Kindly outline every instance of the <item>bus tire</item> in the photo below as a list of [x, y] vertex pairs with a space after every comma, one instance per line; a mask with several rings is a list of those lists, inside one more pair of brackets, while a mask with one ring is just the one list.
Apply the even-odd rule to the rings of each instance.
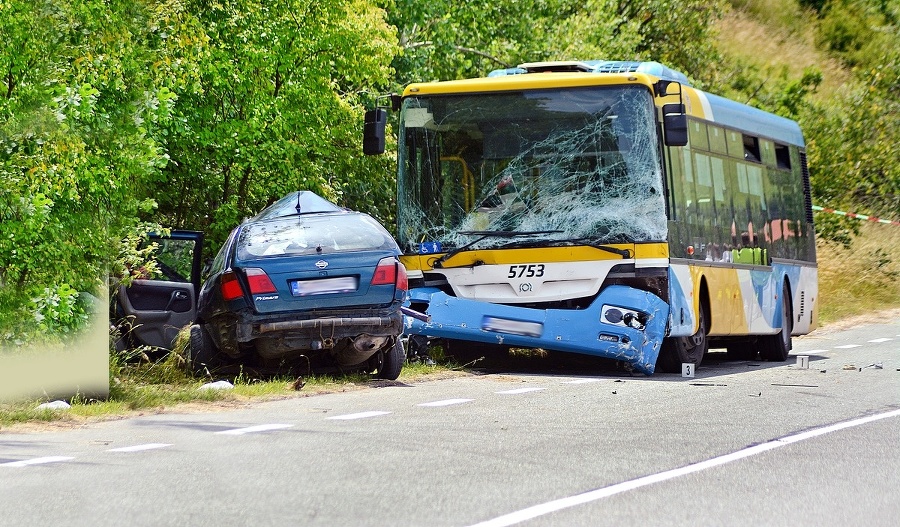
[[709, 316], [705, 302], [701, 302], [698, 314], [698, 329], [695, 334], [687, 337], [670, 337], [663, 340], [656, 366], [661, 371], [667, 373], [681, 373], [682, 363], [693, 363], [695, 367], [700, 365], [709, 348], [708, 334]]
[[773, 335], [760, 337], [760, 353], [762, 358], [766, 360], [780, 362], [786, 361], [792, 348], [791, 336], [793, 319], [789, 285], [785, 280], [782, 291], [782, 304], [781, 331]]

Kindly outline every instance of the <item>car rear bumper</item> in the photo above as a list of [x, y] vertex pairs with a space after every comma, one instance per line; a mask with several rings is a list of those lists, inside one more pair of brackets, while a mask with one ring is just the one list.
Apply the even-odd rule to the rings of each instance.
[[[277, 349], [278, 355], [293, 350], [317, 350], [331, 347], [343, 339], [354, 339], [360, 336], [379, 337], [398, 337], [403, 331], [403, 320], [399, 304], [390, 308], [367, 310], [358, 313], [344, 312], [338, 317], [326, 312], [318, 317], [301, 319], [295, 314], [261, 315], [247, 311], [223, 314], [209, 321], [210, 330], [219, 350], [233, 357], [238, 357], [244, 353], [248, 345], [255, 344], [258, 352], [264, 349]], [[262, 355], [270, 354], [263, 351]]]
[[258, 328], [259, 334], [284, 331], [305, 330], [370, 327], [391, 329], [398, 326], [398, 316], [386, 316], [384, 317], [340, 317], [322, 318], [307, 320], [289, 320], [274, 322], [259, 323]]

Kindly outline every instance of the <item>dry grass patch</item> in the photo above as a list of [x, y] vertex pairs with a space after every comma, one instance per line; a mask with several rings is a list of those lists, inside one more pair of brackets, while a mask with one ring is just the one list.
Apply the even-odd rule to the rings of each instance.
[[855, 238], [850, 248], [820, 241], [818, 245], [820, 320], [825, 325], [842, 319], [889, 310], [900, 306], [900, 227], [880, 224], [863, 224], [860, 235]]

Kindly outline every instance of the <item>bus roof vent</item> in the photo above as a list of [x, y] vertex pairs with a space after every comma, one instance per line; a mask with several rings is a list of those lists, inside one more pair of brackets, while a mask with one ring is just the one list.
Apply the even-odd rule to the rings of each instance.
[[555, 72], [575, 72], [616, 74], [621, 73], [643, 73], [653, 75], [665, 80], [676, 81], [684, 85], [690, 86], [690, 82], [684, 74], [656, 62], [592, 60], [588, 61], [560, 61], [525, 63], [513, 68], [497, 70], [490, 73], [488, 77], [493, 77], [532, 73]]

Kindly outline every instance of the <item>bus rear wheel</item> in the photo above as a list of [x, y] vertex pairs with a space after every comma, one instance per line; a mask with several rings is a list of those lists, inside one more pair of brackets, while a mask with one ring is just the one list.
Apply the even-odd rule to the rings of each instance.
[[781, 294], [782, 304], [781, 331], [774, 335], [760, 337], [760, 353], [762, 358], [771, 361], [783, 362], [786, 361], [792, 348], [791, 338], [793, 317], [791, 306], [789, 284], [785, 281]]
[[709, 351], [709, 343], [707, 334], [709, 317], [705, 303], [701, 303], [698, 313], [698, 329], [696, 333], [687, 337], [672, 337], [664, 339], [656, 365], [657, 369], [666, 373], [679, 373], [683, 363], [693, 363], [695, 367], [700, 365], [704, 356]]

